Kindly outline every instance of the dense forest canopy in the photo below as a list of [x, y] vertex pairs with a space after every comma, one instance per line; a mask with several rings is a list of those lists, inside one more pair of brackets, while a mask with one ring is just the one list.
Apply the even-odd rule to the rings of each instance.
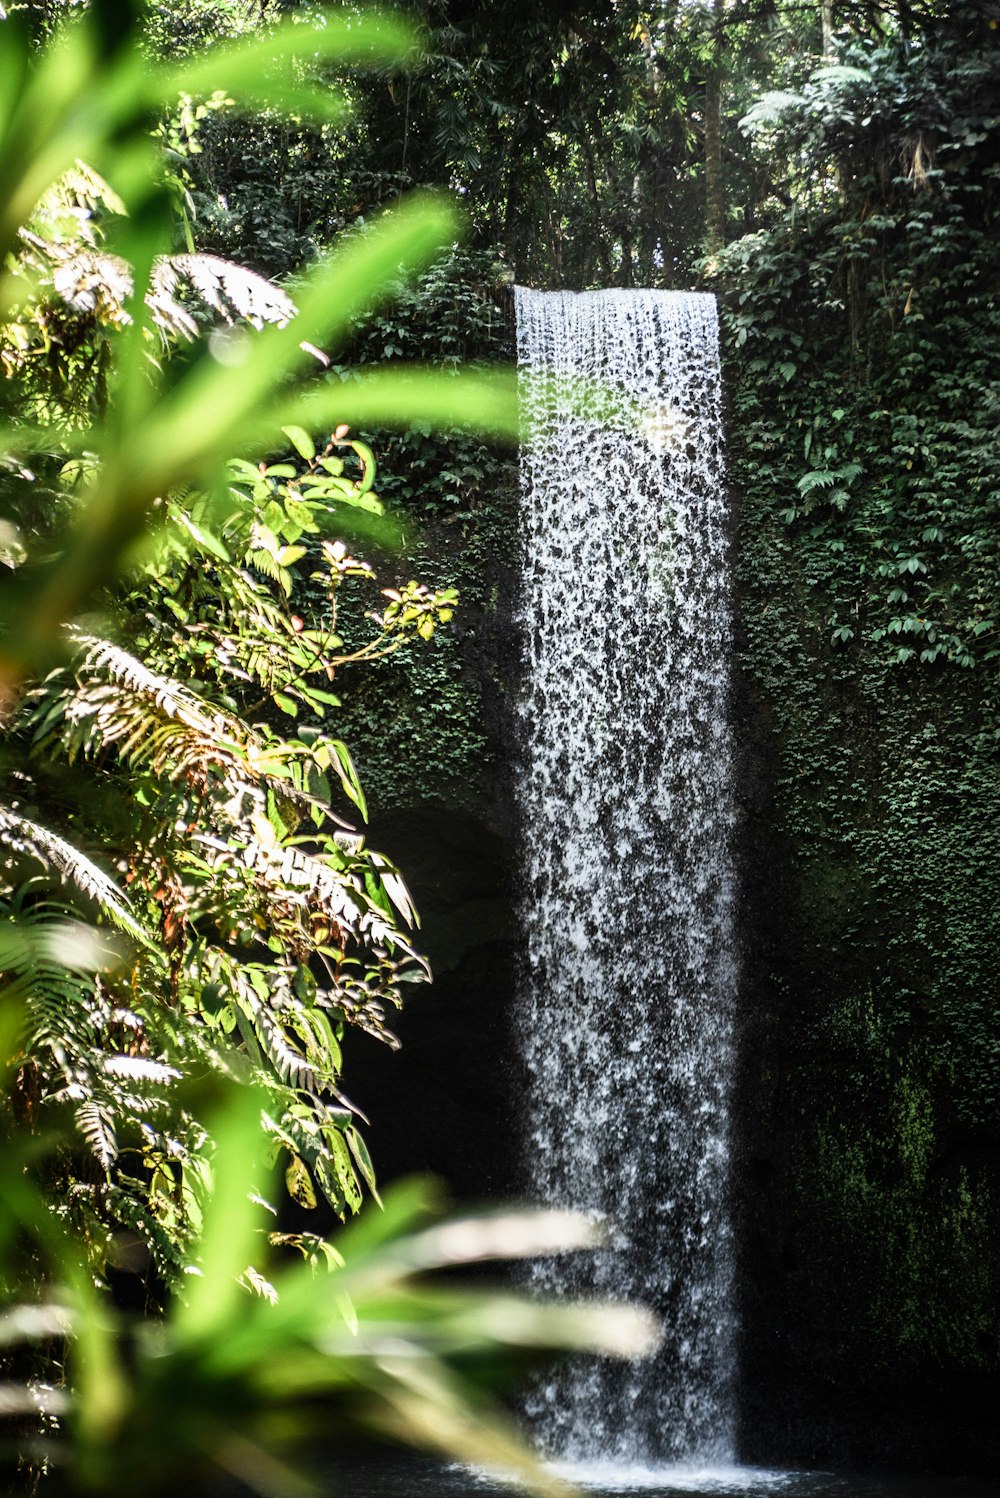
[[[435, 4], [404, 8], [421, 19], [422, 54], [403, 76], [368, 80], [360, 89], [352, 131], [297, 132], [217, 119], [202, 131], [202, 234], [223, 248], [239, 240], [255, 267], [273, 274], [289, 270], [315, 245], [415, 183], [456, 189], [470, 215], [474, 242], [503, 253], [517, 279], [534, 284], [686, 285], [702, 246], [768, 226], [783, 211], [803, 207], [831, 188], [837, 147], [832, 134], [812, 160], [752, 143], [741, 123], [765, 93], [792, 97], [823, 64], [871, 71], [870, 93], [880, 94], [879, 115], [905, 133], [903, 100], [882, 94], [881, 68], [918, 76], [946, 68], [946, 57], [972, 62], [996, 45], [997, 17], [992, 3], [895, 5], [780, 3], [776, 0], [677, 0], [655, 7], [629, 3], [522, 5]], [[948, 124], [947, 104], [937, 98], [921, 129]], [[858, 166], [879, 151], [878, 127], [866, 135]], [[177, 36], [198, 38], [199, 5]], [[270, 192], [277, 172], [286, 187], [278, 203]], [[232, 10], [232, 25], [248, 25], [246, 9]]]

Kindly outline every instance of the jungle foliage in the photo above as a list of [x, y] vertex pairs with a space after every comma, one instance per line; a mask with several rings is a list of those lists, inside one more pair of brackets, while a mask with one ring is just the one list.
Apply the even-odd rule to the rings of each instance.
[[[790, 1028], [782, 1081], [754, 1060], [756, 1150], [790, 1113], [799, 1120], [772, 1187], [785, 1230], [769, 1251], [810, 1267], [774, 1279], [766, 1301], [767, 1339], [788, 1335], [777, 1381], [834, 1379], [853, 1365], [878, 1401], [904, 1386], [897, 1422], [962, 1418], [944, 1384], [968, 1391], [996, 1374], [999, 1028], [993, 948], [999, 915], [995, 874], [1000, 801], [997, 380], [1000, 55], [991, 7], [929, 8], [908, 34], [840, 36], [835, 67], [823, 62], [799, 86], [762, 96], [742, 122], [777, 186], [768, 225], [710, 255], [702, 265], [707, 284], [721, 291], [724, 349], [732, 399], [731, 466], [741, 506], [737, 549], [745, 673], [775, 781], [751, 808], [752, 837], [787, 869], [795, 935], [772, 936], [756, 1042], [774, 1025]], [[831, 1304], [839, 1330], [833, 1345], [795, 1328], [827, 1325]]]
[[[5, 613], [8, 918], [25, 949], [17, 977], [25, 998], [26, 1058], [17, 1081], [28, 1114], [68, 1107], [96, 1157], [97, 1179], [72, 1181], [65, 1209], [79, 1220], [99, 1270], [115, 1222], [142, 1232], [164, 1277], [178, 1272], [197, 1213], [195, 1185], [204, 1130], [170, 1105], [162, 1090], [193, 1066], [241, 1064], [273, 1089], [268, 1127], [286, 1159], [290, 1191], [310, 1206], [317, 1186], [338, 1213], [356, 1209], [372, 1171], [352, 1106], [339, 1091], [343, 1027], [354, 1023], [391, 1041], [385, 1018], [403, 983], [428, 975], [407, 934], [416, 919], [401, 879], [333, 804], [365, 817], [365, 799], [347, 746], [323, 729], [342, 652], [335, 611], [342, 583], [372, 576], [342, 541], [322, 539], [334, 513], [377, 519], [373, 453], [340, 423], [321, 447], [289, 416], [319, 417], [334, 389], [281, 387], [286, 370], [309, 364], [289, 297], [230, 262], [169, 250], [171, 184], [154, 171], [156, 140], [136, 137], [141, 167], [120, 195], [90, 164], [76, 165], [73, 105], [101, 80], [99, 44], [91, 78], [71, 79], [67, 51], [53, 45], [11, 104], [11, 156], [39, 88], [64, 87], [67, 107], [26, 161], [26, 177], [48, 147], [54, 180], [24, 229], [13, 225], [4, 344], [12, 457], [6, 478], [8, 586]], [[315, 273], [298, 294], [326, 308], [298, 316], [323, 339], [375, 290], [400, 257], [432, 247], [447, 223], [434, 208], [417, 206]], [[71, 978], [52, 960], [53, 934], [65, 920], [63, 884], [74, 888], [131, 942], [127, 956], [111, 947]], [[356, 658], [390, 651], [449, 616], [455, 598], [410, 584], [375, 610], [373, 637], [349, 653]], [[134, 114], [108, 124], [129, 130], [188, 80], [183, 73], [149, 83], [140, 53], [104, 68]], [[284, 461], [219, 463], [250, 434], [285, 445]], [[181, 276], [223, 326], [201, 340], [195, 311], [177, 299]], [[318, 606], [305, 617], [296, 613], [302, 572], [311, 573]], [[77, 842], [125, 876], [123, 889]], [[301, 108], [307, 87], [294, 81], [287, 101]], [[291, 736], [276, 727], [283, 717], [304, 720]], [[35, 965], [31, 932], [49, 958]]]
[[[470, 217], [473, 247], [502, 257], [515, 279], [538, 286], [686, 286], [705, 242], [716, 244], [768, 225], [776, 212], [803, 206], [804, 178], [788, 182], [785, 159], [753, 149], [740, 123], [765, 93], [798, 91], [818, 65], [837, 66], [846, 46], [922, 48], [926, 39], [948, 38], [969, 57], [992, 40], [996, 6], [985, 0], [955, 6], [935, 0], [835, 0], [660, 0], [564, 0], [540, 8], [523, 0], [421, 0], [397, 8], [417, 24], [423, 46], [405, 72], [374, 72], [353, 81], [350, 125], [299, 126], [268, 116], [238, 121], [214, 113], [201, 124], [190, 181], [191, 209], [201, 247], [227, 256], [240, 248], [244, 262], [269, 275], [289, 273], [328, 239], [416, 184], [456, 188]], [[185, 0], [181, 9], [162, 16], [156, 34], [167, 48], [194, 45], [210, 24], [239, 29], [262, 24], [252, 11], [225, 0]]]
[[[412, 181], [458, 185], [483, 255], [503, 254], [496, 299], [511, 276], [540, 286], [699, 285], [720, 294], [728, 385], [747, 728], [768, 789], [748, 791], [749, 858], [780, 870], [790, 919], [759, 955], [751, 1132], [759, 1139], [781, 1233], [767, 1246], [752, 1338], [781, 1351], [767, 1371], [794, 1404], [810, 1380], [823, 1405], [829, 1380], [912, 1378], [916, 1389], [997, 1369], [997, 1006], [995, 961], [998, 792], [997, 689], [997, 203], [1000, 10], [989, 0], [966, 3], [746, 3], [482, 5], [425, 5], [426, 58], [408, 80], [367, 77], [358, 95], [366, 135], [291, 142], [304, 205], [326, 203], [335, 223], [353, 224]], [[501, 556], [511, 528], [510, 475], [476, 455], [454, 527], [437, 549], [471, 566], [466, 594], [487, 599], [497, 580], [476, 539]], [[444, 727], [423, 662], [390, 677], [394, 717], [433, 745]], [[393, 359], [416, 344], [430, 352], [437, 319], [421, 320], [418, 294], [407, 315], [388, 314], [361, 356]], [[225, 177], [218, 145], [207, 146], [227, 209], [204, 205], [222, 251], [226, 216], [253, 202], [248, 152]], [[466, 293], [489, 276], [455, 265], [455, 304], [467, 306], [467, 351], [490, 349], [495, 334]], [[433, 791], [444, 796], [490, 754], [466, 713], [468, 760], [442, 759]], [[404, 439], [438, 495], [457, 466], [415, 430]], [[468, 642], [448, 673], [457, 713], [476, 698], [477, 642]], [[429, 791], [397, 763], [378, 776], [386, 798], [407, 804]], [[768, 1207], [749, 1205], [751, 1229], [767, 1238]], [[275, 246], [262, 245], [255, 265], [276, 268]]]
[[[111, 1278], [126, 1230], [135, 1233], [152, 1296], [200, 1251], [214, 1115], [181, 1079], [202, 1069], [256, 1080], [293, 1199], [353, 1211], [370, 1171], [357, 1112], [342, 1090], [341, 1048], [352, 1024], [385, 1036], [401, 983], [424, 973], [399, 872], [363, 842], [364, 782], [383, 806], [480, 792], [494, 767], [480, 699], [512, 580], [516, 485], [509, 459], [458, 421], [481, 405], [458, 373], [510, 352], [505, 293], [512, 277], [541, 286], [701, 286], [719, 293], [728, 388], [747, 721], [768, 788], [747, 793], [750, 858], [785, 871], [789, 920], [759, 953], [752, 1122], [770, 1187], [747, 1211], [762, 1247], [747, 1341], [779, 1349], [760, 1384], [759, 1428], [813, 1384], [831, 1422], [830, 1391], [846, 1382], [928, 1388], [998, 1369], [997, 896], [997, 203], [1000, 10], [992, 0], [667, 0], [654, 8], [637, 0], [414, 0], [410, 30], [351, 68], [331, 42], [309, 76], [226, 71], [209, 41], [295, 56], [317, 7], [185, 0], [148, 10], [142, 44], [155, 87], [111, 94], [103, 122], [52, 107], [69, 89], [58, 71], [23, 96], [4, 161], [4, 502], [6, 754], [4, 965], [20, 1028], [7, 1105], [18, 1129], [76, 1119], [47, 1164], [67, 1230], [83, 1233], [92, 1269]], [[469, 218], [469, 248], [454, 250], [455, 221], [404, 215], [397, 238], [378, 229], [380, 211], [428, 185], [457, 194]], [[108, 145], [126, 118], [148, 132], [135, 167]], [[19, 183], [16, 163], [56, 139], [58, 166]], [[54, 31], [66, 5], [24, 7], [36, 41]], [[371, 482], [378, 453], [378, 494], [398, 516], [404, 567]], [[414, 360], [444, 372], [432, 386], [402, 370]], [[297, 1233], [296, 1250], [324, 1258], [319, 1234]], [[304, 270], [337, 241], [336, 270]], [[76, 517], [105, 515], [89, 542]], [[380, 596], [364, 557], [394, 586]], [[401, 260], [427, 272], [401, 284]], [[113, 55], [113, 25], [94, 54]]]
[[[291, 266], [304, 238], [363, 221], [375, 206], [414, 181], [458, 186], [483, 258], [451, 263], [355, 342], [358, 358], [393, 360], [417, 348], [435, 359], [490, 353], [502, 340], [492, 309], [511, 275], [538, 285], [701, 285], [720, 293], [732, 416], [732, 472], [743, 501], [739, 547], [745, 666], [777, 781], [775, 813], [793, 871], [801, 942], [824, 959], [778, 954], [775, 982], [817, 991], [813, 1045], [820, 1048], [841, 1007], [872, 1004], [893, 1062], [934, 1099], [934, 1136], [959, 1200], [962, 1163], [996, 1137], [996, 1030], [988, 931], [995, 928], [997, 573], [996, 227], [999, 12], [992, 0], [801, 3], [744, 0], [652, 6], [607, 0], [546, 6], [438, 2], [415, 8], [427, 46], [407, 77], [369, 75], [357, 82], [358, 131], [292, 138], [245, 134], [231, 151], [222, 116], [207, 121], [191, 191], [214, 249], [266, 219], [259, 196], [286, 154], [299, 218], [253, 252], [261, 269]], [[451, 526], [436, 549], [470, 567], [468, 593], [487, 598], [497, 579], [476, 541], [502, 556], [511, 523], [509, 475], [480, 447], [453, 458], [415, 427], [385, 448], [401, 501], [419, 471], [422, 492]], [[466, 707], [476, 694], [448, 637], [433, 652], [446, 671], [387, 672], [394, 715], [432, 747], [443, 719], [426, 706], [447, 682], [469, 758], [437, 760], [441, 794], [488, 752]], [[871, 1059], [871, 1138], [901, 1140], [880, 1068]], [[423, 794], [404, 767], [386, 765], [379, 789], [402, 800]], [[922, 1233], [943, 1247], [948, 1210], [933, 1205]], [[360, 711], [362, 740], [377, 746], [373, 712]]]
[[[388, 541], [371, 449], [341, 419], [467, 423], [513, 429], [512, 381], [471, 375], [459, 384], [413, 370], [326, 381], [331, 348], [404, 269], [428, 262], [454, 234], [454, 217], [439, 201], [413, 199], [299, 278], [295, 298], [235, 263], [176, 246], [180, 177], [171, 165], [169, 108], [188, 110], [215, 84], [256, 107], [339, 118], [345, 101], [308, 77], [319, 61], [348, 65], [404, 56], [411, 38], [392, 22], [277, 25], [259, 39], [154, 67], [138, 44], [131, 13], [104, 3], [38, 47], [23, 16], [0, 22], [4, 269], [0, 285], [3, 415], [0, 691], [3, 706], [0, 1039], [4, 1160], [0, 1175], [4, 1471], [72, 1492], [165, 1491], [228, 1474], [257, 1493], [303, 1487], [280, 1453], [299, 1443], [317, 1410], [467, 1459], [502, 1460], [542, 1492], [553, 1484], [456, 1367], [471, 1354], [484, 1378], [535, 1346], [588, 1344], [629, 1356], [651, 1338], [645, 1318], [539, 1308], [420, 1284], [427, 1269], [582, 1242], [590, 1232], [569, 1219], [510, 1216], [414, 1231], [431, 1206], [423, 1189], [395, 1195], [379, 1224], [335, 1248], [322, 1231], [377, 1191], [356, 1108], [340, 1089], [344, 1032], [357, 1027], [392, 1043], [386, 1020], [404, 985], [429, 976], [412, 938], [416, 916], [398, 871], [364, 842], [365, 797], [348, 749], [326, 726], [339, 667], [392, 653], [450, 620], [456, 593], [410, 581], [372, 601], [366, 638], [345, 648], [337, 617], [341, 588], [374, 576], [339, 535]], [[141, 1328], [94, 1292], [118, 1284], [165, 1313]], [[316, 1232], [277, 1217], [280, 1180], [300, 1210], [328, 1203]]]

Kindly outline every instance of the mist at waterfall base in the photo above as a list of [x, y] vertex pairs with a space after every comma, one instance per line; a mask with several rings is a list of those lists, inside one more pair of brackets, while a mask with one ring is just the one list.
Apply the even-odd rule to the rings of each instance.
[[[614, 1471], [580, 1464], [566, 1474], [588, 1498], [612, 1498], [629, 1491], [641, 1498], [686, 1498], [699, 1494], [706, 1498], [995, 1498], [995, 1485], [960, 1478], [763, 1470], [750, 1468], [661, 1469], [625, 1468]], [[320, 1489], [326, 1498], [519, 1498], [525, 1498], [525, 1488], [510, 1486], [495, 1478], [466, 1468], [407, 1455], [335, 1462]]]
[[660, 1353], [645, 1361], [575, 1360], [536, 1382], [526, 1401], [531, 1438], [548, 1459], [637, 1469], [662, 1464], [731, 1469], [735, 1463], [735, 1318], [729, 1180], [729, 1101], [735, 980], [732, 746], [727, 719], [731, 642], [717, 319], [712, 296], [663, 291], [538, 292], [516, 289], [518, 360], [524, 419], [522, 621], [525, 657], [519, 704], [518, 798], [520, 803], [523, 955], [514, 1012], [523, 1065], [523, 1189], [530, 1201], [585, 1211], [613, 1225], [607, 1250], [538, 1261], [530, 1270], [531, 1287], [547, 1297], [629, 1300], [654, 1309], [665, 1330]]

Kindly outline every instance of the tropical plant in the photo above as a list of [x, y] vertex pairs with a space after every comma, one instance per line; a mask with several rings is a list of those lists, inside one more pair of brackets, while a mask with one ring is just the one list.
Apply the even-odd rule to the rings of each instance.
[[[99, 4], [39, 57], [9, 22], [3, 108], [7, 267], [3, 283], [5, 585], [0, 602], [5, 729], [0, 1022], [6, 1063], [0, 1218], [10, 1461], [73, 1491], [165, 1490], [226, 1471], [257, 1492], [288, 1491], [280, 1453], [319, 1409], [464, 1458], [503, 1460], [545, 1492], [554, 1486], [456, 1371], [545, 1343], [635, 1352], [649, 1336], [647, 1324], [422, 1286], [413, 1277], [433, 1267], [580, 1241], [580, 1226], [559, 1220], [457, 1223], [401, 1238], [421, 1204], [411, 1191], [341, 1248], [310, 1232], [263, 1231], [276, 1156], [299, 1206], [314, 1207], [319, 1188], [340, 1214], [356, 1208], [371, 1168], [351, 1104], [340, 1091], [341, 1036], [352, 1023], [386, 1037], [386, 1011], [404, 982], [427, 974], [408, 932], [416, 918], [398, 873], [335, 808], [336, 796], [363, 818], [364, 796], [347, 748], [324, 729], [341, 663], [375, 658], [449, 620], [455, 593], [411, 583], [386, 591], [366, 639], [342, 643], [337, 595], [347, 579], [370, 582], [371, 570], [328, 533], [332, 516], [381, 525], [372, 454], [339, 418], [513, 422], [513, 402], [502, 381], [439, 382], [408, 372], [327, 386], [317, 377], [314, 338], [326, 343], [404, 262], [419, 263], [451, 230], [451, 217], [437, 204], [413, 204], [305, 279], [295, 311], [285, 296], [229, 264], [175, 253], [150, 133], [160, 103], [213, 82], [274, 107], [330, 107], [298, 74], [276, 80], [273, 63], [358, 50], [357, 27], [279, 28], [264, 42], [150, 75], [133, 41], [114, 35], [115, 7]], [[172, 1280], [169, 1316], [136, 1327], [107, 1310], [92, 1285], [122, 1269], [144, 1275], [153, 1301]], [[230, 326], [178, 359], [169, 343], [194, 336], [205, 306]], [[219, 1111], [211, 1078], [244, 1083]], [[200, 295], [201, 311], [176, 297], [182, 275]], [[381, 52], [399, 50], [399, 33], [374, 31]], [[269, 325], [256, 336], [231, 327], [233, 317]], [[264, 461], [223, 461], [253, 443]], [[268, 1262], [289, 1253], [306, 1258], [296, 1269]]]
[[[87, 813], [89, 837], [126, 864], [127, 897], [72, 844], [26, 816], [20, 803], [3, 814], [12, 883], [9, 912], [15, 928], [64, 918], [47, 883], [57, 874], [135, 940], [127, 961], [113, 948], [98, 982], [58, 1021], [63, 977], [55, 967], [56, 1000], [36, 972], [32, 1002], [44, 1011], [27, 1036], [25, 1069], [47, 1112], [69, 1103], [96, 1154], [104, 1179], [70, 1193], [101, 1267], [111, 1225], [127, 1210], [168, 1278], [184, 1260], [190, 1200], [186, 1185], [203, 1132], [180, 1111], [165, 1132], [165, 1089], [192, 1065], [241, 1065], [271, 1084], [269, 1130], [287, 1152], [288, 1185], [301, 1205], [315, 1206], [317, 1185], [337, 1212], [356, 1209], [373, 1170], [351, 1105], [340, 1090], [343, 1030], [354, 1025], [394, 1044], [385, 1012], [400, 999], [401, 984], [428, 976], [408, 934], [415, 917], [399, 874], [330, 805], [342, 789], [363, 815], [364, 796], [346, 745], [307, 723], [290, 739], [232, 707], [233, 686], [315, 720], [337, 701], [327, 689], [337, 656], [332, 631], [307, 629], [269, 576], [224, 560], [216, 549], [201, 557], [171, 549], [167, 571], [147, 564], [142, 617], [146, 658], [169, 657], [170, 677], [108, 640], [71, 630], [72, 660], [26, 693], [8, 728], [8, 744], [26, 750], [16, 787], [51, 807], [58, 774], [65, 816], [68, 786], [77, 822]], [[400, 593], [386, 605], [380, 636], [386, 650], [450, 609], [424, 590], [412, 603]], [[324, 543], [331, 594], [349, 572], [362, 570], [341, 543]], [[199, 584], [214, 602], [214, 619], [198, 599]], [[292, 568], [276, 564], [289, 588]]]
[[[899, 1368], [929, 1390], [947, 1369], [981, 1411], [984, 1450], [997, 1352], [982, 1331], [996, 1322], [996, 1205], [1000, 1181], [993, 1155], [1000, 1053], [994, 933], [997, 922], [1000, 606], [996, 560], [998, 469], [997, 152], [998, 31], [987, 6], [834, 7], [836, 17], [881, 10], [883, 33], [854, 39], [838, 27], [839, 66], [814, 69], [747, 120], [763, 175], [775, 184], [764, 227], [713, 257], [731, 404], [729, 466], [740, 500], [736, 563], [745, 633], [742, 647], [775, 788], [766, 816], [782, 873], [760, 866], [760, 930], [778, 890], [794, 915], [767, 961], [779, 999], [770, 1011], [777, 1028], [793, 1023], [795, 1044], [782, 1052], [788, 1094], [765, 1101], [763, 1062], [756, 1076], [755, 1128], [778, 1137], [782, 1118], [805, 1120], [764, 1204], [748, 1198], [751, 1219], [761, 1224], [778, 1200], [813, 1266], [802, 1289], [778, 1275], [752, 1335], [773, 1338], [776, 1326], [814, 1329], [786, 1373], [754, 1392], [757, 1422], [769, 1420], [776, 1400], [801, 1408], [798, 1384], [817, 1362], [862, 1381], [870, 1407], [884, 1401], [887, 1428], [905, 1429], [910, 1407], [895, 1400]], [[851, 1330], [829, 1359], [830, 1303]], [[927, 18], [899, 35], [891, 11]]]
[[[62, 1213], [81, 1229], [98, 1272], [122, 1223], [137, 1233], [168, 1280], [190, 1261], [206, 1129], [171, 1093], [186, 1072], [206, 1068], [256, 1077], [269, 1089], [264, 1122], [297, 1202], [311, 1208], [321, 1193], [338, 1213], [356, 1210], [373, 1172], [352, 1105], [340, 1089], [344, 1029], [357, 1025], [393, 1043], [386, 1019], [404, 984], [428, 976], [411, 938], [416, 916], [398, 873], [343, 814], [365, 817], [364, 794], [346, 746], [325, 728], [338, 666], [384, 654], [448, 621], [455, 593], [408, 582], [379, 601], [368, 637], [344, 646], [337, 632], [337, 596], [346, 579], [370, 581], [371, 571], [330, 529], [385, 534], [371, 453], [341, 419], [482, 421], [512, 426], [513, 390], [491, 376], [445, 385], [413, 369], [325, 382], [323, 352], [390, 280], [431, 256], [454, 231], [453, 215], [437, 200], [414, 200], [308, 274], [292, 299], [234, 264], [174, 249], [176, 182], [160, 169], [163, 108], [225, 98], [327, 118], [342, 114], [342, 94], [307, 77], [317, 61], [382, 62], [404, 54], [410, 37], [398, 24], [329, 15], [190, 60], [151, 67], [132, 27], [120, 37], [112, 7], [97, 4], [37, 55], [17, 16], [3, 23], [4, 276], [0, 343], [5, 367], [2, 502], [7, 581], [0, 595], [0, 668], [6, 725], [4, 914], [11, 992], [29, 992], [8, 1124], [71, 1112], [94, 1157], [86, 1168], [69, 1147], [61, 1152]], [[91, 923], [85, 959], [60, 960], [81, 920]], [[260, 464], [226, 458], [241, 451], [266, 454]], [[206, 320], [223, 318], [208, 338], [194, 337]]]

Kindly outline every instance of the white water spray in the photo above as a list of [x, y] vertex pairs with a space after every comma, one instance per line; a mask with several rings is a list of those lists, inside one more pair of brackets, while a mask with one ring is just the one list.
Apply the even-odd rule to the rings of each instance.
[[[654, 1307], [667, 1328], [664, 1350], [646, 1363], [623, 1365], [594, 1360], [540, 1383], [530, 1397], [529, 1417], [544, 1453], [573, 1461], [727, 1463], [734, 1461], [732, 1235], [729, 1210], [729, 1094], [733, 1065], [732, 1014], [735, 987], [732, 754], [727, 708], [730, 637], [716, 308], [710, 296], [669, 292], [541, 293], [516, 289], [521, 394], [530, 429], [523, 449], [525, 677], [520, 705], [524, 960], [517, 1013], [526, 1074], [526, 1189], [535, 1200], [604, 1214], [619, 1230], [613, 1248], [535, 1265], [532, 1279], [543, 1292], [625, 1298]], [[580, 412], [580, 377], [624, 399], [590, 398], [606, 424]]]

